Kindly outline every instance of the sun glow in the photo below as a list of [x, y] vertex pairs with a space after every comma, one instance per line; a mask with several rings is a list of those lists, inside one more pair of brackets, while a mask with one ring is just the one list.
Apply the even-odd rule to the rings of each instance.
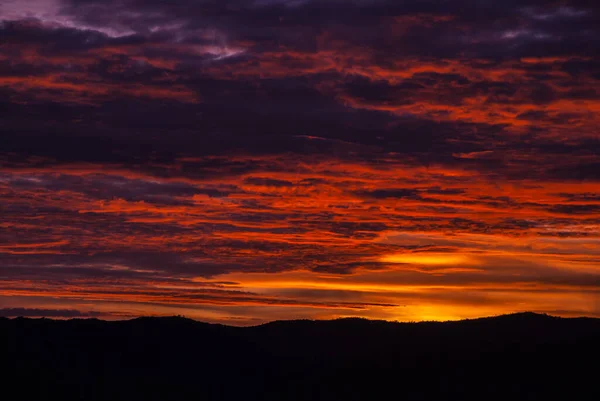
[[387, 263], [411, 264], [430, 265], [434, 266], [437, 265], [444, 265], [465, 264], [470, 260], [466, 255], [462, 255], [441, 253], [423, 253], [421, 254], [396, 254], [386, 255], [381, 258], [381, 261]]

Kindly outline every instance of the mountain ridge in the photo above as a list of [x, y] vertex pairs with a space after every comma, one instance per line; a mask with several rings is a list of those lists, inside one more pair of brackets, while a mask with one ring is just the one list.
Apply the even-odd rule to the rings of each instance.
[[560, 318], [542, 314], [520, 313], [493, 317], [458, 321], [405, 323], [357, 319], [277, 321], [257, 326], [240, 327], [206, 323], [180, 317], [149, 317], [120, 321], [89, 319], [60, 320], [20, 318], [0, 320], [0, 361], [9, 368], [0, 376], [3, 399], [10, 401], [122, 400], [126, 401], [173, 400], [373, 400], [395, 398], [414, 400], [452, 399], [576, 400], [599, 399], [600, 393], [597, 383], [600, 354], [600, 319]]
[[0, 317], [0, 321], [9, 320], [36, 320], [61, 322], [68, 321], [94, 321], [111, 323], [126, 322], [159, 321], [182, 322], [186, 321], [208, 325], [245, 328], [258, 327], [275, 324], [288, 323], [302, 323], [307, 322], [311, 323], [332, 322], [368, 322], [400, 324], [454, 323], [502, 319], [506, 320], [511, 319], [552, 319], [575, 320], [596, 320], [600, 321], [600, 318], [588, 316], [581, 316], [565, 317], [544, 313], [524, 311], [526, 312], [519, 312], [454, 320], [429, 320], [405, 321], [378, 319], [372, 319], [360, 317], [345, 317], [330, 319], [284, 319], [269, 321], [254, 325], [239, 326], [222, 323], [208, 322], [179, 315], [155, 316], [143, 316], [133, 317], [129, 319], [109, 320], [93, 317], [78, 317], [63, 319], [59, 319], [51, 317], [33, 317], [25, 316], [5, 317], [7, 316]]

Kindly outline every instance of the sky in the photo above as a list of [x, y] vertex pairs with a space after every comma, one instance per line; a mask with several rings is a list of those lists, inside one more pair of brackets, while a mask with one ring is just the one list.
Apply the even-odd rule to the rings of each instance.
[[594, 0], [317, 0], [5, 0], [0, 3], [0, 316], [129, 318], [144, 315], [181, 315], [210, 322], [247, 326], [278, 319], [325, 319], [354, 316], [400, 321], [447, 320], [529, 311], [565, 316], [600, 316], [600, 3]]

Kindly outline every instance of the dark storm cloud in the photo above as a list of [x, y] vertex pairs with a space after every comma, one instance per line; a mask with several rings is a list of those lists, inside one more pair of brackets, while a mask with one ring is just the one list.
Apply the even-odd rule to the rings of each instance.
[[205, 195], [213, 197], [225, 197], [233, 193], [242, 191], [233, 185], [210, 184], [200, 185], [194, 185], [182, 182], [161, 182], [149, 179], [129, 178], [117, 175], [104, 175], [100, 174], [83, 177], [64, 174], [39, 174], [34, 176], [9, 178], [5, 181], [13, 191], [39, 190], [50, 191], [64, 191], [81, 194], [89, 199], [107, 200], [118, 199], [135, 202], [139, 201], [167, 205], [188, 205], [193, 204], [193, 197], [197, 195]]
[[371, 191], [358, 193], [361, 195], [368, 197], [376, 198], [380, 199], [397, 198], [406, 198], [419, 199], [418, 191], [413, 189], [379, 189]]
[[[62, 278], [71, 280], [80, 279], [150, 279], [154, 277], [189, 277], [202, 276], [207, 277], [232, 271], [250, 271], [260, 269], [250, 263], [236, 262], [230, 263], [212, 260], [201, 252], [192, 252], [183, 254], [163, 252], [141, 251], [111, 251], [100, 253], [86, 253], [84, 249], [77, 254], [49, 255], [3, 255], [4, 266], [0, 268], [0, 274], [7, 279], [59, 280]], [[267, 265], [259, 268], [264, 269]], [[270, 267], [275, 270], [275, 266]]]
[[[323, 44], [307, 46], [303, 37], [315, 39], [322, 34], [357, 56], [357, 66], [394, 66], [376, 53], [384, 52], [394, 63], [414, 56], [389, 52], [397, 36], [404, 43], [413, 28], [431, 44], [417, 46], [427, 50], [429, 59], [449, 57], [431, 43], [451, 37], [457, 52], [466, 45], [472, 60], [492, 57], [487, 69], [506, 55], [488, 55], [486, 51], [520, 48], [536, 38], [523, 25], [545, 28], [550, 22], [560, 25], [562, 45], [598, 12], [586, 3], [526, 2], [512, 8], [494, 3], [444, 2], [303, 2], [295, 5], [284, 2], [153, 2], [121, 1], [110, 2], [77, 1], [63, 2], [62, 17], [74, 18], [72, 26], [58, 28], [36, 21], [4, 23], [2, 28], [16, 55], [28, 49], [38, 56], [32, 65], [31, 58], [15, 57], [3, 61], [5, 76], [61, 74], [58, 84], [29, 89], [9, 84], [6, 105], [7, 112], [3, 160], [25, 153], [62, 162], [136, 163], [145, 166], [154, 162], [172, 163], [179, 156], [198, 156], [238, 153], [263, 154], [299, 153], [304, 155], [333, 154], [342, 158], [373, 159], [385, 152], [401, 153], [426, 164], [435, 161], [457, 163], [451, 154], [481, 151], [504, 135], [505, 124], [492, 122], [471, 124], [438, 121], [447, 111], [432, 111], [422, 116], [399, 119], [389, 115], [386, 108], [436, 102], [443, 106], [469, 107], [464, 103], [475, 97], [486, 97], [484, 105], [529, 103], [541, 107], [563, 97], [594, 99], [594, 89], [577, 88], [564, 95], [538, 78], [527, 82], [507, 76], [506, 81], [473, 80], [460, 72], [417, 72], [393, 84], [386, 76], [378, 80], [360, 75], [346, 75], [330, 68], [303, 74], [306, 69], [315, 70], [317, 59], [310, 59], [282, 77], [230, 76], [217, 73], [220, 67], [236, 75], [248, 67], [260, 68], [266, 57], [278, 54], [275, 64], [285, 65], [287, 59], [301, 61], [300, 53], [310, 57], [329, 47]], [[554, 64], [576, 75], [592, 71], [580, 51], [577, 58], [523, 66], [531, 72], [551, 72]], [[552, 114], [545, 110], [528, 110], [518, 114], [517, 119], [548, 124], [570, 124], [582, 116], [575, 113]], [[78, 22], [93, 27], [109, 27], [129, 33], [119, 37], [91, 29], [77, 29]], [[64, 94], [63, 85], [73, 92], [73, 102], [64, 103], [43, 99]], [[498, 171], [504, 164], [500, 159], [469, 161]], [[367, 110], [340, 104], [340, 93], [364, 104]], [[92, 96], [98, 90], [99, 104], [91, 106], [81, 101], [81, 94]], [[460, 35], [472, 35], [476, 41], [457, 38], [443, 30], [452, 28]], [[489, 46], [488, 41], [501, 39], [518, 45]], [[188, 92], [185, 96], [163, 93], [177, 86]], [[376, 35], [347, 35], [352, 30], [374, 30]], [[119, 94], [120, 84], [143, 85], [148, 89], [130, 88]], [[360, 58], [361, 48], [374, 53], [368, 62]], [[240, 55], [231, 55], [228, 49], [238, 46]], [[272, 74], [278, 67], [264, 67], [265, 74]], [[394, 33], [393, 28], [398, 25], [409, 30]], [[307, 137], [321, 137], [330, 141], [313, 141]], [[486, 33], [489, 26], [498, 31], [493, 34]], [[477, 54], [480, 42], [485, 50]]]
[[[539, 1], [535, 0], [502, 2], [454, 1], [364, 1], [348, 2], [336, 1], [274, 2], [236, 1], [200, 1], [180, 0], [172, 2], [114, 0], [108, 5], [97, 0], [73, 0], [65, 2], [63, 12], [73, 16], [83, 23], [148, 34], [152, 28], [178, 23], [185, 39], [193, 41], [198, 39], [197, 30], [213, 28], [222, 32], [225, 37], [235, 41], [250, 40], [263, 50], [275, 48], [282, 45], [304, 50], [314, 50], [319, 44], [314, 35], [315, 31], [326, 31], [337, 37], [345, 35], [358, 45], [374, 47], [385, 58], [384, 53], [399, 53], [429, 56], [455, 57], [467, 52], [471, 55], [483, 55], [489, 57], [572, 54], [592, 49], [598, 40], [592, 33], [596, 31], [599, 10], [593, 3], [580, 1]], [[390, 38], [390, 32], [398, 24], [404, 32], [401, 41]]]
[[[324, 114], [308, 118], [289, 112], [280, 112], [255, 114], [237, 110], [235, 119], [227, 119], [223, 111], [208, 105], [199, 106], [196, 111], [190, 107], [173, 104], [130, 103], [124, 108], [117, 101], [99, 108], [89, 109], [85, 107], [40, 104], [28, 106], [27, 111], [18, 106], [11, 106], [16, 111], [7, 119], [9, 135], [0, 139], [7, 160], [14, 154], [38, 156], [59, 162], [86, 162], [147, 165], [152, 162], [173, 162], [180, 156], [203, 157], [233, 152], [261, 155], [290, 152], [307, 155], [334, 154], [341, 158], [369, 158], [387, 150], [415, 156], [425, 162], [448, 157], [453, 153], [482, 150], [481, 146], [471, 141], [456, 141], [473, 130], [468, 125], [434, 122], [417, 119], [406, 119], [400, 124], [384, 113], [372, 111]], [[184, 173], [196, 175], [210, 172], [204, 167], [205, 161], [187, 162]], [[222, 164], [216, 164], [222, 174], [231, 165], [233, 171], [252, 171], [252, 164], [236, 165], [224, 159]], [[490, 136], [495, 136], [498, 128], [478, 125], [479, 132], [488, 130]], [[333, 141], [314, 141], [307, 136], [319, 136]], [[83, 117], [85, 121], [70, 125], [66, 122]], [[358, 126], [348, 126], [348, 119], [360, 121]], [[32, 118], [38, 118], [38, 127], [32, 126]], [[149, 132], [154, 132], [152, 144], [148, 142]], [[171, 124], [165, 121], [166, 116], [176, 119]], [[62, 122], [56, 122], [57, 115], [62, 115]], [[379, 138], [368, 134], [377, 131]], [[161, 172], [158, 164], [153, 170]], [[370, 128], [360, 127], [369, 124]]]
[[282, 180], [276, 180], [267, 178], [253, 177], [249, 177], [243, 182], [253, 185], [265, 186], [284, 187], [292, 187], [293, 185], [291, 182]]
[[579, 201], [600, 201], [600, 193], [584, 193], [576, 194], [562, 193], [558, 195], [569, 200], [570, 201], [578, 202]]
[[598, 162], [585, 162], [579, 163], [569, 166], [562, 166], [551, 168], [548, 175], [552, 177], [560, 178], [566, 180], [580, 181], [581, 180], [600, 181], [600, 161]]
[[600, 214], [600, 205], [596, 204], [590, 205], [570, 205], [567, 204], [563, 205], [554, 205], [549, 209], [554, 212], [568, 215], [577, 214]]
[[47, 317], [54, 318], [58, 317], [63, 318], [72, 318], [95, 317], [106, 316], [107, 314], [95, 311], [82, 311], [70, 309], [49, 309], [27, 308], [2, 308], [0, 311], [0, 317]]
[[27, 20], [23, 21], [4, 21], [0, 26], [4, 45], [18, 45], [23, 47], [20, 49], [11, 49], [16, 53], [25, 49], [30, 45], [39, 45], [43, 44], [42, 55], [52, 56], [58, 54], [70, 54], [96, 47], [101, 47], [105, 45], [109, 42], [109, 38], [104, 34], [91, 30], [82, 30], [65, 27], [49, 27], [37, 20]]

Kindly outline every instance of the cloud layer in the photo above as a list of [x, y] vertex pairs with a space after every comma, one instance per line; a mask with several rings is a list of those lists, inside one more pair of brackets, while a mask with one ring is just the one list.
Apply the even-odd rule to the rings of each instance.
[[0, 267], [0, 304], [11, 310], [93, 311], [105, 316], [178, 313], [203, 319], [247, 324], [276, 318], [358, 316], [408, 320], [456, 318], [525, 310], [575, 315], [600, 315], [600, 96], [600, 31], [600, 8], [594, 2], [537, 0], [499, 2], [386, 0], [240, 1], [34, 0], [4, 2], [0, 7]]

